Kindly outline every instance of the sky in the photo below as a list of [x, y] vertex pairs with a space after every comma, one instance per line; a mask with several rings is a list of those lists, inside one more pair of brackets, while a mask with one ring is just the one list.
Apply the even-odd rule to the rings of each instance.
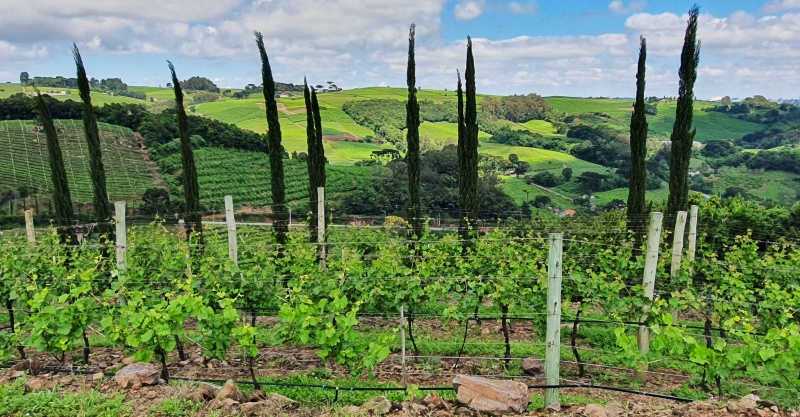
[[[69, 46], [75, 41], [81, 51], [90, 78], [119, 77], [130, 85], [160, 86], [170, 81], [166, 60], [172, 60], [181, 80], [195, 75], [208, 77], [221, 87], [243, 88], [248, 83], [260, 84], [260, 63], [252, 31], [262, 31], [276, 81], [301, 83], [305, 75], [313, 85], [333, 81], [345, 89], [369, 86], [405, 86], [408, 25], [416, 23], [417, 85], [422, 88], [455, 89], [456, 71], [465, 68], [466, 36], [473, 37], [478, 93], [633, 97], [640, 35], [647, 40], [647, 95], [677, 96], [680, 55], [688, 11], [696, 0], [214, 0], [40, 0], [0, 1], [0, 82], [18, 82], [21, 70], [33, 76], [76, 76]], [[699, 99], [740, 98], [760, 94], [772, 99], [800, 98], [800, 0], [699, 0], [700, 65], [695, 93]]]

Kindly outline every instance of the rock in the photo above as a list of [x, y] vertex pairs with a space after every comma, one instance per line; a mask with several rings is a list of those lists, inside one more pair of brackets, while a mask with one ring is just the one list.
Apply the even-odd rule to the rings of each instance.
[[361, 409], [367, 412], [372, 415], [376, 415], [376, 416], [388, 414], [391, 410], [392, 406], [391, 402], [387, 400], [385, 396], [380, 396], [372, 399], [361, 406]]
[[543, 363], [540, 359], [532, 358], [527, 358], [522, 361], [522, 368], [525, 373], [536, 376], [544, 374]]
[[27, 378], [23, 384], [25, 392], [34, 392], [39, 391], [45, 387], [45, 381], [40, 378]]
[[218, 392], [222, 387], [209, 383], [205, 382], [201, 382], [200, 384], [200, 388], [207, 391], [208, 394], [210, 398], [208, 399], [212, 399], [215, 398]]
[[156, 398], [157, 398], [158, 395], [156, 391], [152, 390], [149, 390], [145, 395], [146, 398], [152, 400]]
[[464, 375], [457, 375], [452, 382], [457, 394], [457, 401], [477, 411], [494, 415], [500, 415], [512, 413], [521, 414], [525, 412], [530, 400], [527, 386], [519, 382], [504, 380], [492, 380], [484, 378]]
[[621, 417], [625, 415], [625, 408], [618, 402], [611, 402], [603, 407], [608, 417]]
[[124, 365], [130, 365], [134, 363], [135, 363], [135, 361], [134, 357], [127, 357], [121, 360]]
[[240, 404], [239, 409], [240, 414], [243, 416], [249, 417], [257, 414], [260, 409], [264, 408], [264, 404], [260, 402], [249, 402]]
[[263, 401], [267, 399], [268, 397], [266, 393], [265, 393], [261, 390], [253, 390], [247, 397], [247, 402], [253, 403]]
[[400, 365], [394, 365], [392, 368], [392, 372], [397, 372], [395, 373], [402, 372], [402, 366]]
[[360, 416], [361, 412], [360, 408], [352, 405], [344, 407], [340, 410], [341, 414], [351, 416]]
[[419, 416], [427, 414], [428, 410], [429, 410], [428, 407], [422, 404], [414, 403], [410, 403], [409, 406], [410, 414]]
[[204, 362], [204, 358], [201, 356], [197, 356], [193, 361], [194, 363], [198, 365], [202, 365]]
[[229, 399], [237, 403], [242, 403], [246, 401], [246, 398], [240, 389], [235, 383], [234, 381], [229, 379], [222, 387], [216, 394], [215, 399], [221, 402], [224, 402]]
[[478, 416], [476, 412], [465, 407], [458, 407], [455, 411], [455, 415], [462, 417], [476, 417]]
[[449, 407], [447, 403], [433, 391], [432, 391], [422, 398], [422, 403], [426, 405], [430, 410], [444, 410], [449, 411]]
[[561, 407], [559, 403], [554, 403], [545, 407], [545, 412], [550, 413], [554, 413], [559, 412], [561, 411]]
[[299, 408], [299, 403], [289, 398], [276, 393], [270, 393], [268, 400], [272, 408], [278, 408], [282, 410], [291, 410]]
[[740, 409], [740, 408], [736, 402], [729, 402], [726, 406], [726, 408], [728, 412], [736, 414]]
[[508, 404], [501, 402], [481, 397], [477, 397], [470, 400], [469, 407], [481, 413], [483, 413], [495, 416], [499, 416], [511, 414], [520, 414]]
[[25, 371], [12, 371], [10, 375], [11, 380], [12, 379], [16, 379], [23, 376], [25, 373]]
[[752, 409], [757, 408], [760, 398], [753, 394], [748, 394], [740, 399], [736, 404], [741, 408], [748, 409]]
[[452, 415], [449, 411], [445, 410], [441, 409], [443, 410], [437, 410], [435, 414], [436, 417], [452, 417]]
[[181, 361], [178, 363], [182, 366], [186, 366], [190, 364], [191, 362], [191, 360], [187, 359], [188, 360]]
[[770, 410], [776, 413], [780, 412], [778, 407], [773, 405], [774, 406], [769, 407]]
[[159, 380], [160, 369], [154, 365], [147, 363], [132, 363], [119, 370], [115, 376], [115, 380], [121, 388], [132, 388], [136, 389], [144, 386], [157, 384]]
[[481, 334], [484, 335], [490, 335], [491, 333], [491, 329], [487, 327], [481, 329]]
[[197, 388], [190, 391], [181, 396], [181, 398], [192, 402], [198, 403], [202, 403], [213, 398], [207, 390], [202, 388]]
[[588, 417], [607, 417], [607, 413], [603, 407], [603, 406], [596, 404], [589, 404], [584, 408], [583, 416]]
[[26, 359], [18, 362], [9, 369], [12, 371], [19, 371], [26, 372], [30, 375], [34, 376], [40, 374], [44, 369], [44, 363], [39, 361], [35, 359]]
[[97, 364], [98, 367], [102, 369], [108, 368], [109, 366], [108, 364], [104, 362], [101, 362]]
[[392, 402], [392, 407], [391, 411], [399, 411], [403, 409], [403, 404], [399, 402]]
[[98, 381], [103, 379], [104, 374], [101, 372], [100, 372], [92, 375], [92, 380], [94, 381]]

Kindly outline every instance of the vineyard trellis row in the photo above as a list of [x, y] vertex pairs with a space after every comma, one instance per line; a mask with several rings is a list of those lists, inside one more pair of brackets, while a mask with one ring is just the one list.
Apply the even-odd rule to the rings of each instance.
[[[755, 381], [748, 376], [765, 372], [778, 376], [769, 382], [769, 389], [797, 389], [800, 336], [796, 315], [800, 302], [800, 288], [795, 277], [800, 261], [800, 248], [792, 242], [776, 242], [762, 248], [745, 233], [723, 248], [711, 246], [702, 234], [689, 232], [698, 242], [688, 241], [698, 254], [680, 252], [680, 269], [674, 270], [670, 232], [653, 227], [646, 248], [636, 247], [623, 215], [612, 213], [590, 223], [565, 225], [562, 251], [551, 250], [557, 223], [536, 231], [518, 224], [485, 229], [475, 240], [473, 253], [465, 256], [457, 233], [427, 231], [419, 242], [420, 254], [412, 253], [401, 229], [331, 228], [319, 244], [309, 244], [304, 229], [291, 230], [281, 258], [269, 228], [238, 227], [230, 215], [226, 227], [206, 230], [204, 254], [191, 256], [193, 240], [185, 241], [158, 220], [147, 226], [125, 227], [123, 203], [117, 205], [117, 242], [95, 241], [67, 247], [59, 244], [56, 231], [50, 227], [30, 238], [10, 237], [0, 243], [0, 300], [8, 302], [10, 326], [0, 331], [0, 356], [9, 361], [19, 345], [66, 363], [71, 352], [83, 350], [81, 361], [90, 359], [87, 332], [97, 332], [109, 344], [133, 354], [140, 361], [160, 360], [165, 378], [169, 377], [167, 361], [181, 339], [199, 344], [206, 356], [223, 359], [238, 355], [247, 366], [254, 383], [258, 383], [254, 364], [264, 344], [311, 346], [323, 360], [346, 366], [354, 375], [372, 371], [400, 342], [392, 330], [370, 330], [365, 318], [374, 315], [397, 319], [401, 308], [413, 306], [418, 318], [431, 317], [445, 323], [468, 323], [482, 316], [503, 321], [504, 341], [463, 343], [450, 350], [429, 342], [416, 357], [461, 357], [466, 343], [471, 350], [482, 344], [499, 347], [495, 355], [480, 351], [469, 356], [518, 361], [509, 349], [545, 354], [550, 381], [563, 381], [556, 367], [563, 352], [583, 352], [574, 362], [575, 366], [623, 368], [648, 376], [661, 373], [677, 363], [692, 372], [709, 391], [728, 382]], [[575, 345], [576, 324], [603, 323], [613, 328], [614, 346]], [[509, 341], [505, 321], [513, 319], [530, 320], [536, 328], [548, 327], [546, 340]], [[561, 267], [561, 295], [552, 295], [564, 306], [550, 312], [548, 295], [555, 291], [547, 265]], [[277, 323], [266, 332], [254, 323], [257, 312], [277, 314]], [[561, 319], [574, 327], [570, 346], [561, 347]], [[323, 265], [317, 260], [322, 245], [329, 255]], [[191, 332], [183, 327], [190, 318], [198, 324]], [[105, 247], [117, 247], [107, 258], [100, 256]], [[642, 278], [653, 275], [653, 286]]]

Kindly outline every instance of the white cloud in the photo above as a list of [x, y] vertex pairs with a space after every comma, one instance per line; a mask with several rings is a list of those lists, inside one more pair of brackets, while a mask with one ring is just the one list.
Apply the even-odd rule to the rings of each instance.
[[622, 0], [613, 0], [608, 6], [608, 10], [614, 13], [621, 14], [626, 14], [644, 9], [647, 4], [646, 0], [633, 1], [629, 2], [627, 8], [624, 4]]
[[485, 6], [485, 2], [482, 0], [463, 0], [455, 5], [454, 11], [455, 17], [460, 20], [471, 20], [476, 18], [482, 14], [484, 10]]
[[535, 14], [538, 10], [538, 3], [532, 0], [531, 1], [525, 2], [511, 1], [508, 6], [512, 13], [517, 14]]
[[800, 0], [771, 0], [763, 5], [760, 10], [761, 13], [768, 14], [776, 13], [787, 10], [796, 9], [800, 9]]

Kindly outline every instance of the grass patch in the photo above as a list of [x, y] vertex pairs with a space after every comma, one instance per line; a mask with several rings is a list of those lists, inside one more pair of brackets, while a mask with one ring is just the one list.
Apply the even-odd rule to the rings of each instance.
[[125, 395], [106, 395], [93, 390], [88, 392], [77, 394], [58, 391], [56, 386], [53, 390], [46, 390], [25, 394], [23, 384], [25, 378], [19, 378], [13, 383], [0, 386], [0, 415], [9, 416], [16, 415], [30, 417], [57, 415], [63, 417], [114, 417], [131, 415], [132, 409], [123, 403]]
[[202, 403], [198, 403], [185, 399], [170, 398], [162, 401], [147, 411], [147, 417], [191, 417], [201, 408], [206, 404]]

